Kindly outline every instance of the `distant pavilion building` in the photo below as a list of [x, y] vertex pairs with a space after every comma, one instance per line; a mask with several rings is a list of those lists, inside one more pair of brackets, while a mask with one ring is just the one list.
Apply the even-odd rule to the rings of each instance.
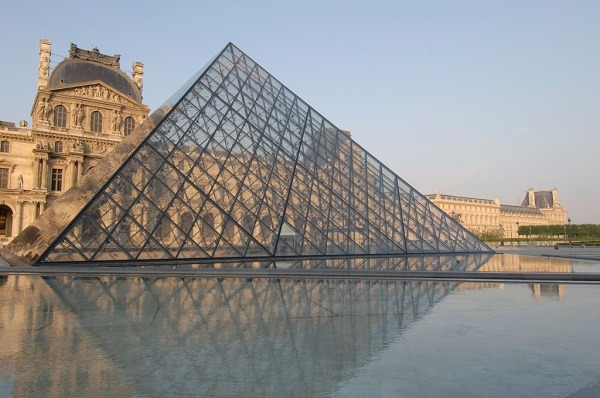
[[493, 200], [456, 196], [438, 193], [426, 195], [426, 197], [469, 230], [479, 236], [501, 236], [505, 238], [517, 238], [518, 226], [555, 225], [567, 225], [567, 211], [558, 200], [558, 192], [555, 187], [548, 191], [535, 191], [531, 189], [527, 190], [524, 200], [520, 206], [501, 204], [498, 198]]

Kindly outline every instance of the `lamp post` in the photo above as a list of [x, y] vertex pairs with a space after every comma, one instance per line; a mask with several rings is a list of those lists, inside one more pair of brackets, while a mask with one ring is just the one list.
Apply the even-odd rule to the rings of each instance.
[[519, 235], [519, 223], [517, 220], [516, 224], [516, 228], [517, 228], [516, 232], [517, 240], [517, 245], [520, 246]]
[[569, 217], [567, 221], [568, 223], [567, 234], [567, 238], [569, 242], [569, 247], [571, 247], [571, 243], [570, 230], [571, 220]]
[[498, 225], [500, 226], [500, 233], [501, 231], [500, 240], [500, 245], [503, 246], [504, 244], [503, 237], [504, 239], [503, 230], [503, 226], [502, 224]]

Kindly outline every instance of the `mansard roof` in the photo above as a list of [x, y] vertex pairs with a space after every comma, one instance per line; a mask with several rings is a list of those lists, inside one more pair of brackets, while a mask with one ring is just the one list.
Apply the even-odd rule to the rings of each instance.
[[[534, 193], [535, 207], [540, 208], [550, 208], [554, 206], [553, 196], [551, 191], [535, 191]], [[521, 205], [524, 206], [529, 206], [529, 196], [527, 193]]]
[[542, 215], [542, 213], [539, 208], [535, 207], [522, 206], [506, 205], [501, 205], [500, 208], [502, 213], [511, 213], [531, 215]]
[[459, 202], [468, 203], [484, 204], [491, 205], [498, 205], [494, 200], [460, 196], [444, 194], [438, 194], [430, 194], [424, 195], [429, 199], [440, 199]]

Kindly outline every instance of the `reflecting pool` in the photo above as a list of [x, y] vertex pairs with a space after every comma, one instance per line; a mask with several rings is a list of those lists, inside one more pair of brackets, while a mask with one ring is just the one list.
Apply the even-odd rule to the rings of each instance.
[[[417, 280], [338, 280], [235, 278], [68, 277], [10, 276], [0, 278], [0, 396], [319, 396], [498, 396], [565, 396], [600, 392], [600, 285], [541, 283], [493, 283]], [[486, 268], [529, 266], [536, 272], [546, 272], [526, 258], [497, 257], [465, 268], [484, 272]], [[547, 272], [565, 272], [559, 264], [573, 268], [569, 261], [548, 262]]]

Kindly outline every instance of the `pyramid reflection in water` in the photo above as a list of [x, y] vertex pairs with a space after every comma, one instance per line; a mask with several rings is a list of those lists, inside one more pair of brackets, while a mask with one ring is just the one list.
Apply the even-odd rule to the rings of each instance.
[[102, 161], [75, 190], [66, 194], [8, 247], [9, 259], [16, 258], [32, 263], [127, 261], [131, 262], [199, 259], [286, 258], [468, 252], [488, 252], [489, 248], [434, 205], [278, 81], [234, 45], [229, 44], [174, 97], [173, 104], [164, 106], [117, 149], [113, 156]]

